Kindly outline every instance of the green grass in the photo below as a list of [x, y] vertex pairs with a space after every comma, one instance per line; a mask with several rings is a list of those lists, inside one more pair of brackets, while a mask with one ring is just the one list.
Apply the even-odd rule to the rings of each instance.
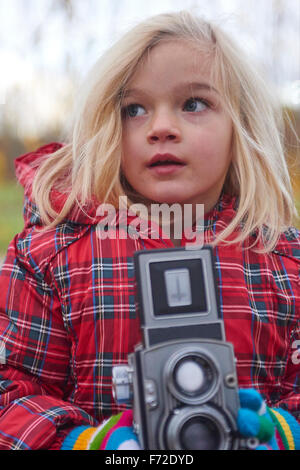
[[3, 183], [0, 183], [0, 259], [5, 255], [9, 243], [16, 234], [22, 230], [23, 226], [23, 215], [22, 211], [23, 203], [23, 188], [15, 182], [7, 182]]

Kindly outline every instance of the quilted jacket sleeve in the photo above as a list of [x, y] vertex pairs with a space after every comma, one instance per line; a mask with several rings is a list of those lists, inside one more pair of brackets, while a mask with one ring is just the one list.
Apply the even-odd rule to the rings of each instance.
[[95, 425], [93, 418], [80, 408], [67, 401], [67, 396], [70, 391], [69, 369], [70, 355], [68, 338], [61, 315], [59, 299], [54, 287], [48, 284], [32, 258], [24, 259], [17, 250], [17, 236], [10, 245], [6, 259], [0, 273], [0, 449], [52, 449], [59, 448], [66, 434], [74, 427], [80, 425]]

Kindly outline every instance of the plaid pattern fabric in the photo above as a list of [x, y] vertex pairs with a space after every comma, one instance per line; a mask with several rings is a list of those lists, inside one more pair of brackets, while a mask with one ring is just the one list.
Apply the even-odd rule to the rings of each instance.
[[[155, 239], [145, 236], [134, 239], [124, 237], [125, 226], [120, 224], [115, 239], [100, 239], [101, 221], [69, 220], [53, 229], [42, 232], [38, 230], [38, 212], [30, 200], [30, 194], [26, 192], [25, 210], [26, 220], [24, 231], [16, 236], [10, 245], [0, 276], [0, 449], [58, 449], [66, 434], [76, 426], [96, 426], [104, 419], [126, 408], [115, 404], [111, 392], [111, 370], [113, 365], [126, 363], [128, 354], [141, 339], [140, 328], [134, 305], [134, 283], [133, 254], [135, 250], [171, 247], [171, 242], [160, 233], [160, 238]], [[222, 246], [215, 249], [216, 268], [221, 312], [224, 319], [227, 340], [233, 343], [237, 360], [237, 369], [240, 388], [254, 387], [263, 394], [269, 406], [280, 406], [292, 412], [296, 417], [300, 415], [300, 385], [299, 362], [300, 328], [299, 323], [300, 303], [299, 284], [300, 250], [299, 234], [295, 229], [283, 234], [275, 251], [268, 255], [259, 254], [251, 250]], [[225, 195], [205, 220], [204, 243], [209, 243], [214, 235], [224, 228], [234, 216], [234, 201]], [[21, 158], [20, 164], [35, 158], [34, 154]], [[54, 150], [50, 145], [39, 154], [50, 153]], [[32, 176], [26, 165], [26, 182]], [[19, 169], [20, 181], [25, 172]]]

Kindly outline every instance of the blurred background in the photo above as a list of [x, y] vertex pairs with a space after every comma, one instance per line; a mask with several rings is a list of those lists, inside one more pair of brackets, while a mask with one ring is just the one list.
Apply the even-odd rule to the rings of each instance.
[[[73, 100], [77, 89], [89, 69], [102, 53], [126, 31], [142, 19], [157, 13], [187, 9], [217, 22], [237, 40], [247, 55], [256, 61], [269, 81], [277, 88], [278, 96], [282, 106], [293, 123], [296, 133], [300, 137], [300, 0], [78, 0], [0, 0], [0, 62], [1, 66], [0, 81], [0, 265], [9, 242], [23, 227], [22, 208], [23, 190], [16, 182], [14, 172], [14, 161], [16, 157], [51, 141], [58, 141], [71, 113]], [[293, 132], [287, 131], [287, 154], [294, 186], [296, 201], [300, 210], [300, 156], [296, 150], [297, 137]]]

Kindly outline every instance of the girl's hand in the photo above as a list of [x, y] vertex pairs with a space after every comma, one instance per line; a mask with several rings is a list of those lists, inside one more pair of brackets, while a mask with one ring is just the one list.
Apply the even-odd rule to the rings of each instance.
[[133, 422], [132, 410], [128, 410], [115, 416], [113, 416], [103, 424], [97, 428], [90, 440], [88, 450], [141, 450], [141, 448], [137, 436], [134, 431], [132, 426]]
[[[256, 438], [260, 443], [255, 450], [300, 450], [300, 425], [291, 414], [279, 408], [275, 409], [268, 408], [260, 394], [255, 389], [240, 389], [239, 394], [241, 406], [238, 413], [237, 424], [238, 430], [242, 437], [247, 438]], [[62, 447], [63, 450], [85, 449], [86, 450], [142, 450], [137, 437], [133, 429], [133, 419], [132, 410], [128, 410], [111, 417], [99, 426], [94, 428], [86, 426], [82, 426], [74, 429], [66, 439]]]
[[137, 437], [133, 430], [132, 423], [133, 425], [132, 409], [112, 416], [97, 427], [85, 426], [79, 426], [74, 428], [66, 437], [61, 447], [61, 450], [141, 450]]

